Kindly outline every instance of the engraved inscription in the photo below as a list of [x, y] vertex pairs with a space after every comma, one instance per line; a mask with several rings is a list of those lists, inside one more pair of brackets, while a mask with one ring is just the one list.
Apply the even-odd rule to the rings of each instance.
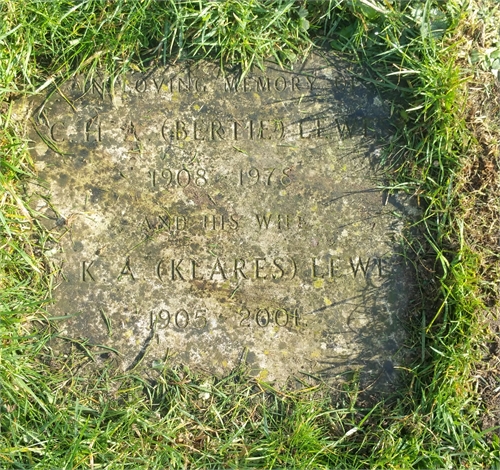
[[175, 328], [183, 330], [189, 327], [191, 328], [202, 329], [207, 326], [207, 313], [206, 309], [198, 309], [190, 313], [185, 309], [180, 309], [172, 313], [168, 310], [163, 308], [159, 310], [151, 312], [150, 321], [150, 326], [151, 330], [167, 329], [169, 327]]
[[206, 170], [202, 168], [197, 168], [196, 170], [192, 171], [186, 168], [172, 170], [168, 168], [161, 170], [150, 170], [149, 173], [151, 184], [153, 188], [157, 187], [161, 188], [174, 187], [184, 188], [192, 184], [199, 186], [203, 186], [207, 184], [207, 177]]
[[282, 307], [271, 309], [266, 307], [260, 308], [255, 308], [253, 311], [246, 307], [244, 307], [239, 310], [240, 320], [239, 326], [246, 327], [250, 327], [255, 325], [259, 327], [277, 326], [278, 327], [299, 327], [299, 314], [298, 309], [293, 310], [293, 312], [290, 312], [286, 309]]
[[255, 185], [261, 183], [268, 186], [272, 184], [279, 184], [283, 186], [288, 186], [292, 181], [290, 177], [291, 168], [278, 169], [276, 168], [265, 168], [260, 170], [254, 167], [247, 170], [240, 169], [239, 174], [239, 183], [242, 187], [244, 184], [251, 185]]
[[255, 92], [259, 93], [266, 92], [284, 92], [288, 90], [293, 92], [300, 91], [311, 92], [316, 79], [314, 76], [288, 76], [280, 75], [276, 77], [260, 76], [251, 76], [244, 77], [241, 81], [238, 77], [225, 77], [225, 91], [235, 93], [242, 92], [246, 93], [251, 92]]
[[282, 118], [271, 120], [268, 119], [223, 121], [216, 119], [208, 121], [202, 120], [194, 120], [190, 121], [178, 120], [173, 123], [166, 120], [162, 126], [161, 135], [167, 141], [173, 140], [176, 141], [220, 141], [231, 140], [235, 141], [246, 140], [282, 140], [285, 136], [285, 125]]
[[[134, 264], [139, 264], [143, 267], [142, 279], [158, 278], [161, 282], [176, 281], [210, 281], [245, 280], [292, 281], [298, 274], [302, 280], [328, 279], [333, 280], [343, 277], [368, 280], [388, 275], [388, 259], [374, 256], [364, 257], [357, 256], [344, 259], [332, 256], [312, 257], [308, 261], [300, 256], [294, 257], [284, 253], [278, 256], [265, 256], [243, 257], [233, 256], [219, 257], [212, 254], [207, 258], [164, 258], [146, 261], [133, 260], [130, 256], [110, 266], [109, 279], [128, 279], [135, 281], [138, 277], [133, 268]], [[172, 218], [159, 216], [157, 223], [166, 229], [179, 231], [187, 228], [186, 219], [180, 215]], [[94, 261], [81, 261], [81, 280], [84, 283], [100, 281], [94, 269]], [[207, 230], [237, 230], [238, 222], [232, 218], [224, 222], [224, 215], [218, 220], [213, 216]], [[158, 225], [150, 225], [151, 229], [158, 230]], [[206, 215], [205, 222], [210, 219]], [[152, 223], [146, 218], [148, 225]]]
[[33, 154], [42, 183], [31, 186], [32, 202], [59, 244], [50, 247], [54, 264], [61, 268], [52, 311], [54, 316], [68, 319], [59, 325], [65, 337], [84, 339], [88, 348], [119, 351], [122, 369], [148, 368], [151, 363], [171, 358], [178, 363], [224, 375], [244, 357], [253, 373], [262, 379], [284, 383], [290, 375], [321, 376], [337, 380], [349, 369], [361, 370], [369, 384], [386, 378], [381, 364], [400, 361], [403, 339], [400, 321], [411, 298], [409, 271], [400, 253], [400, 238], [413, 208], [406, 198], [383, 193], [379, 159], [390, 133], [390, 105], [356, 75], [350, 64], [328, 54], [315, 56], [287, 71], [274, 64], [244, 75], [207, 63], [181, 63], [113, 79], [97, 73], [91, 80], [78, 77], [34, 102], [31, 111]]

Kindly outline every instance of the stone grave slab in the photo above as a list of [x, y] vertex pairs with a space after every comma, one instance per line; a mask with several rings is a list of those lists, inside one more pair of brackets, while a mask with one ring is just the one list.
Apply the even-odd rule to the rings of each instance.
[[401, 235], [412, 209], [406, 200], [383, 193], [379, 166], [382, 146], [391, 133], [390, 106], [372, 89], [354, 76], [350, 64], [333, 56], [316, 55], [288, 71], [269, 63], [265, 70], [256, 69], [243, 78], [235, 71], [221, 71], [216, 63], [177, 64], [115, 79], [97, 75], [90, 79], [78, 77], [29, 104], [30, 138], [40, 180], [29, 189], [34, 205], [58, 241], [48, 252], [59, 271], [51, 311], [54, 317], [68, 317], [58, 323], [61, 336], [84, 342], [95, 354], [112, 355], [122, 370], [160, 365], [168, 354], [172, 362], [224, 375], [243, 358], [261, 379], [283, 383], [289, 376], [306, 374], [333, 379], [352, 369], [360, 370], [369, 381], [392, 380], [404, 342], [404, 320], [411, 297], [411, 274], [400, 253]]

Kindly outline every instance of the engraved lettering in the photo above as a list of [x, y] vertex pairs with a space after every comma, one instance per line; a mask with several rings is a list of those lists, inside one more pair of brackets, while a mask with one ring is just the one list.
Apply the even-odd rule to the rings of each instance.
[[147, 226], [147, 230], [154, 230], [155, 228], [155, 226], [153, 222], [152, 224], [147, 216], [146, 216], [142, 224], [140, 226], [145, 225]]
[[269, 224], [272, 216], [272, 214], [269, 214], [266, 219], [266, 215], [262, 215], [262, 219], [258, 214], [255, 214], [260, 229], [264, 228], [267, 229], [269, 228]]
[[155, 86], [155, 87], [158, 94], [162, 88], [162, 87], [164, 84], [164, 78], [162, 78], [160, 82], [157, 82], [156, 78], [153, 78], [153, 82]]
[[308, 82], [310, 91], [314, 90], [313, 89], [313, 85], [317, 79], [317, 77], [311, 76], [307, 76], [305, 77]]
[[[249, 134], [248, 138], [251, 140], [255, 139], [254, 138], [254, 121], [250, 119], [248, 127], [249, 129]], [[245, 130], [247, 127], [248, 126], [245, 126]]]
[[334, 278], [340, 270], [336, 269], [336, 265], [338, 262], [338, 260], [333, 259], [335, 258], [330, 258], [329, 263], [329, 278]]
[[320, 138], [322, 137], [321, 120], [322, 119], [318, 118], [313, 121], [315, 125], [307, 130], [308, 125], [306, 124], [311, 121], [303, 121], [299, 122], [299, 135], [301, 139]]
[[283, 260], [279, 258], [277, 258], [273, 260], [273, 265], [277, 268], [278, 268], [280, 272], [277, 274], [272, 273], [272, 278], [275, 279], [280, 279], [284, 276], [285, 272], [285, 271], [281, 264], [279, 264], [283, 262]]
[[161, 268], [163, 261], [164, 260], [160, 260], [157, 264], [156, 269], [156, 273], [161, 282], [163, 282], [163, 280], [161, 272]]
[[221, 230], [224, 230], [225, 228], [226, 223], [225, 218], [224, 214], [223, 216], [222, 214], [220, 217], [220, 226]]
[[131, 268], [130, 263], [130, 257], [127, 257], [124, 265], [122, 269], [118, 278], [118, 280], [121, 280], [123, 276], [130, 276], [132, 280], [135, 280], [136, 278]]
[[176, 274], [180, 280], [185, 280], [184, 276], [182, 274], [179, 269], [180, 266], [184, 259], [180, 259], [176, 264], [176, 259], [172, 259], [171, 262], [171, 280], [175, 281], [176, 279]]
[[262, 120], [260, 121], [259, 122], [258, 139], [270, 139], [270, 137], [266, 137], [264, 133], [264, 132], [268, 130], [268, 121]]
[[208, 127], [209, 126], [205, 125], [203, 120], [197, 121], [196, 119], [194, 122], [194, 139], [197, 140], [205, 140]]
[[371, 260], [371, 258], [367, 259], [365, 265], [363, 262], [361, 258], [359, 257], [357, 258], [356, 267], [354, 261], [352, 257], [349, 258], [354, 277], [356, 278], [359, 269], [361, 269], [362, 274], [366, 279], [367, 275], [368, 267]]
[[264, 328], [274, 324], [279, 327], [286, 327], [290, 324], [290, 319], [293, 319], [293, 325], [289, 325], [292, 326], [299, 327], [299, 309], [294, 309], [292, 314], [292, 312], [283, 307], [274, 308], [262, 307], [258, 307], [253, 311], [245, 306], [240, 308], [238, 313], [240, 318], [239, 326], [244, 327], [251, 327], [253, 322], [259, 327]]
[[[171, 348], [188, 367], [195, 365], [224, 372], [238, 360], [237, 353], [248, 346], [248, 362], [263, 372], [258, 377], [280, 383], [299, 372], [320, 374], [324, 364], [340, 353], [346, 356], [345, 367], [351, 367], [359, 357], [374, 363], [388, 352], [368, 335], [391, 336], [394, 329], [389, 319], [404, 312], [413, 295], [412, 269], [401, 261], [391, 229], [412, 225], [405, 215], [412, 212], [413, 199], [402, 195], [397, 202], [405, 214], [395, 223], [390, 207], [382, 207], [376, 162], [398, 123], [389, 122], [390, 102], [381, 100], [373, 87], [357, 82], [352, 93], [351, 64], [328, 54], [326, 61], [315, 56], [287, 71], [274, 64], [263, 70], [253, 66], [247, 73], [220, 73], [215, 64], [184, 62], [163, 67], [150, 65], [145, 72], [109, 79], [101, 71], [91, 79], [62, 83], [59, 90], [30, 105], [30, 138], [46, 187], [27, 187], [35, 206], [61, 230], [71, 228], [72, 236], [61, 237], [61, 248], [53, 253], [54, 263], [59, 263], [65, 289], [57, 289], [52, 317], [65, 316], [69, 305], [83, 317], [67, 325], [68, 336], [96, 341], [87, 327], [95, 318], [104, 337], [109, 317], [107, 346], [123, 355], [124, 367], [141, 374], [151, 367], [160, 373]], [[406, 288], [405, 295], [394, 295], [398, 288]], [[113, 362], [110, 352], [101, 358]]]
[[240, 310], [240, 314], [242, 317], [241, 321], [240, 322], [240, 326], [250, 327], [250, 323], [249, 320], [251, 313], [248, 308], [243, 308], [241, 309]]
[[[282, 228], [282, 222], [283, 216], [280, 214], [278, 214], [277, 217], [277, 225], [279, 230], [283, 229]], [[290, 225], [289, 224], [289, 216], [287, 213], [284, 217], [284, 228], [289, 229]]]
[[[206, 309], [200, 309], [195, 311], [195, 314], [194, 321], [201, 320], [201, 326], [198, 321], [198, 325], [194, 327], [197, 328], [201, 329], [206, 327], [208, 323], [206, 316], [205, 316], [207, 312]], [[200, 315], [200, 313], [202, 314], [204, 315]]]
[[187, 311], [183, 309], [179, 309], [175, 314], [174, 321], [176, 327], [181, 329], [185, 329], [189, 324], [189, 315]]
[[297, 309], [295, 309], [293, 315], [295, 322], [295, 326], [300, 326], [299, 323], [300, 316], [299, 314], [299, 310]]
[[90, 136], [93, 136], [95, 142], [101, 142], [101, 125], [98, 119], [97, 115], [92, 118], [86, 121], [84, 127], [85, 142], [90, 142]]
[[170, 312], [165, 309], [161, 309], [156, 315], [152, 310], [151, 317], [150, 321], [152, 326], [150, 326], [152, 330], [161, 329], [168, 327], [170, 323], [171, 317]]
[[318, 270], [318, 266], [316, 264], [317, 259], [315, 258], [311, 258], [312, 262], [311, 266], [312, 270], [312, 278], [324, 278], [324, 274], [318, 275], [317, 268]]
[[[256, 185], [261, 179], [261, 175], [263, 183], [268, 186], [272, 184], [280, 184], [283, 186], [288, 186], [292, 181], [289, 175], [292, 169], [288, 168], [281, 170], [281, 175], [278, 173], [281, 169], [273, 168], [266, 168], [262, 169], [262, 176], [260, 170], [253, 167], [246, 171], [240, 168], [239, 175], [239, 184], [242, 185], [246, 184], [251, 185]], [[277, 176], [272, 177], [276, 171]]]
[[197, 278], [196, 275], [196, 270], [197, 268], [196, 261], [191, 259], [191, 279], [194, 280], [203, 280], [203, 277]]
[[184, 168], [184, 169], [179, 170], [177, 173], [176, 180], [178, 185], [183, 188], [187, 187], [190, 184], [191, 180], [191, 176], [188, 170]]
[[168, 215], [165, 216], [161, 215], [159, 216], [158, 217], [159, 221], [162, 228], [167, 228], [169, 231], [171, 228], [171, 217]]
[[232, 230], [237, 230], [239, 225], [239, 223], [237, 219], [236, 219], [234, 215], [230, 215], [229, 217], [229, 221], [230, 227]]
[[145, 231], [160, 230], [185, 230], [188, 224], [188, 220], [186, 216], [181, 216], [159, 215], [156, 219], [145, 216], [143, 220], [139, 225], [139, 227], [143, 227]]
[[217, 136], [219, 140], [224, 140], [224, 134], [225, 132], [220, 121], [216, 120], [211, 123], [211, 139], [213, 140], [217, 140], [216, 137]]
[[267, 278], [267, 274], [261, 275], [261, 271], [264, 267], [260, 265], [260, 262], [263, 261], [265, 262], [267, 260], [264, 258], [255, 258], [255, 279], [263, 279]]
[[382, 273], [382, 260], [383, 259], [379, 258], [375, 261], [377, 261], [378, 271], [379, 276], [380, 276], [384, 275]]
[[151, 179], [151, 183], [154, 188], [156, 185], [156, 170], [152, 170], [147, 173], [150, 175]]
[[292, 275], [290, 279], [293, 280], [295, 278], [297, 271], [297, 265], [294, 259], [295, 258], [291, 258], [292, 263], [293, 267], [293, 271]]
[[246, 92], [250, 91], [252, 90], [251, 85], [251, 81], [250, 83], [251, 78], [249, 77], [245, 77], [243, 80], [243, 91]]
[[225, 77], [224, 84], [224, 91], [233, 93], [241, 91], [246, 93], [251, 92], [255, 92], [259, 93], [276, 91], [277, 92], [283, 92], [290, 88], [293, 91], [299, 91], [304, 89], [313, 90], [313, 86], [317, 78], [313, 76], [304, 76], [305, 80], [301, 80], [299, 76], [292, 75], [290, 79], [282, 75], [272, 79], [266, 76], [245, 76], [242, 80], [235, 76], [231, 77]]
[[[184, 216], [174, 216], [174, 217], [167, 215], [158, 215], [159, 222], [158, 224], [160, 228], [166, 228], [167, 230], [171, 230], [175, 228], [177, 230], [184, 230], [187, 225], [187, 218]], [[172, 221], [176, 222], [173, 225]]]
[[[249, 140], [281, 140], [285, 137], [286, 129], [285, 122], [280, 118], [271, 120], [263, 119], [243, 121], [239, 120], [229, 121], [214, 120], [208, 121], [198, 119], [188, 122], [181, 120], [176, 120], [170, 127], [166, 119], [163, 123], [161, 130], [161, 136], [166, 141], [173, 139], [179, 141], [194, 140], [198, 141]], [[312, 131], [306, 129], [306, 124], [302, 130], [303, 138], [307, 138], [307, 133], [312, 133]]]
[[300, 122], [299, 125], [299, 134], [300, 138], [306, 138], [306, 136], [304, 132], [304, 122]]
[[186, 217], [182, 216], [177, 216], [175, 217], [176, 225], [176, 229], [178, 230], [182, 230], [186, 229], [187, 221]]
[[287, 326], [289, 320], [289, 316], [287, 310], [283, 308], [279, 308], [275, 310], [274, 320], [277, 326], [283, 327]]
[[252, 168], [248, 171], [248, 175], [251, 180], [253, 180], [253, 184], [257, 184], [259, 181], [260, 177], [260, 173], [258, 169], [256, 168]]
[[170, 131], [168, 126], [167, 123], [168, 120], [166, 119], [163, 123], [161, 130], [161, 134], [162, 138], [166, 141], [170, 141], [173, 137], [173, 133]]
[[82, 261], [82, 281], [84, 282], [88, 282], [88, 279], [95, 281], [95, 279], [90, 271], [90, 269], [92, 266], [94, 262], [92, 260], [88, 265], [86, 261]]
[[[236, 141], [243, 137], [241, 132], [240, 134], [240, 128], [242, 131], [248, 129], [248, 125], [247, 124], [243, 125], [242, 123], [238, 121], [234, 121], [233, 124], [233, 139]], [[252, 139], [253, 137], [253, 130], [252, 121], [250, 121], [250, 126], [249, 133], [250, 137], [248, 138]]]
[[[359, 118], [350, 120], [345, 122], [338, 122], [337, 126], [337, 133], [338, 131], [341, 139], [343, 137], [348, 138], [356, 134], [361, 131], [362, 136], [367, 137], [369, 128], [368, 127], [368, 119], [365, 117]], [[338, 128], [338, 127], [340, 127], [340, 132]], [[341, 131], [343, 135], [340, 135]]]
[[288, 214], [267, 214], [265, 215], [255, 214], [257, 225], [260, 230], [274, 228], [280, 230], [287, 230], [293, 227], [300, 229], [304, 226], [304, 219], [300, 216], [292, 216]]
[[154, 310], [150, 312], [150, 329], [154, 331], [166, 329], [170, 325], [171, 325], [179, 329], [185, 329], [189, 326], [193, 328], [201, 329], [206, 327], [208, 323], [206, 316], [207, 310], [203, 308], [198, 309], [194, 311], [194, 315], [189, 313], [187, 310], [182, 308], [176, 311], [175, 314], [171, 315], [169, 310], [162, 308], [156, 314]]
[[237, 219], [236, 219], [234, 215], [230, 215], [228, 219], [223, 214], [218, 217], [215, 215], [204, 215], [202, 223], [204, 229], [215, 230], [225, 230], [228, 225], [231, 230], [237, 230], [239, 223]]
[[152, 187], [159, 187], [159, 189], [171, 186], [177, 186], [184, 188], [195, 183], [196, 186], [204, 186], [208, 182], [205, 168], [197, 168], [194, 174], [186, 168], [183, 168], [179, 170], [174, 170], [167, 168], [160, 171], [150, 169], [149, 174], [151, 178], [150, 180]]
[[177, 140], [185, 140], [188, 136], [186, 129], [186, 124], [182, 121], [177, 120], [176, 123], [176, 131], [175, 135]]
[[278, 139], [281, 140], [284, 138], [285, 134], [285, 128], [284, 124], [282, 120], [276, 120], [275, 123], [275, 132], [279, 132], [279, 134]]
[[348, 123], [346, 122], [342, 122], [338, 119], [336, 117], [335, 122], [338, 132], [340, 139], [351, 138], [352, 136], [351, 129]]
[[217, 257], [216, 260], [212, 269], [212, 271], [210, 275], [210, 280], [213, 280], [213, 278], [216, 274], [221, 276], [223, 280], [227, 280], [224, 270], [220, 261]]
[[270, 89], [270, 79], [266, 77], [257, 77], [256, 81], [257, 83], [257, 92], [269, 91]]
[[58, 139], [56, 135], [55, 128], [58, 125], [62, 125], [62, 123], [60, 122], [55, 122], [50, 128], [50, 133], [51, 139], [55, 142], [62, 142], [66, 139], [62, 138], [60, 138]]
[[208, 90], [207, 89], [206, 85], [201, 85], [201, 83], [200, 79], [196, 78], [194, 80], [194, 85], [195, 91], [199, 92], [204, 91]]
[[[233, 121], [226, 123], [219, 120], [213, 120], [209, 122], [205, 122], [201, 120], [195, 120], [191, 123], [187, 123], [181, 120], [176, 120], [174, 136], [176, 140], [184, 141], [192, 138], [193, 140], [220, 141], [228, 139], [239, 140], [277, 140], [282, 139], [285, 134], [285, 126], [282, 119], [277, 119], [272, 121], [260, 119], [262, 120], [250, 120], [244, 123], [240, 121]], [[167, 139], [167, 124], [165, 123], [162, 129], [163, 139]]]
[[215, 222], [216, 218], [214, 215], [210, 216], [204, 215], [203, 218], [203, 226], [206, 230], [209, 227], [208, 222], [210, 219], [211, 223], [211, 230], [215, 230], [216, 229], [216, 225]]
[[91, 79], [90, 81], [90, 85], [89, 87], [85, 87], [87, 93], [90, 89], [91, 94], [97, 94], [99, 95], [101, 99], [103, 99], [106, 91], [107, 85], [107, 80], [103, 80], [100, 84], [95, 79]]
[[147, 86], [146, 79], [142, 78], [139, 78], [136, 82], [135, 87], [136, 91], [140, 92], [138, 93], [143, 93], [147, 90]]
[[270, 321], [270, 316], [269, 311], [266, 307], [261, 309], [257, 309], [255, 316], [255, 320], [258, 326], [261, 327], [265, 327], [269, 325]]
[[[191, 91], [191, 81], [189, 76], [186, 82], [181, 78], [178, 79], [178, 90], [179, 92], [184, 91]], [[172, 79], [171, 82], [173, 81]]]
[[206, 170], [202, 168], [199, 168], [196, 172], [195, 184], [198, 186], [204, 186], [207, 182], [206, 174]]
[[238, 78], [236, 77], [226, 77], [225, 80], [225, 91], [237, 92], [238, 90]]
[[245, 266], [245, 260], [241, 259], [235, 259], [234, 264], [234, 275], [235, 279], [238, 279], [238, 273], [240, 274], [242, 279], [247, 279], [247, 277], [243, 271], [242, 270]]
[[274, 84], [276, 90], [280, 92], [286, 90], [287, 86], [287, 82], [285, 78], [282, 76], [280, 76], [276, 78]]

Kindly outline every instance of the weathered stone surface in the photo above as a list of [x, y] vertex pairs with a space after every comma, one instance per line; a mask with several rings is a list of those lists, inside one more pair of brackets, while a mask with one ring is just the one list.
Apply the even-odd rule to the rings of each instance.
[[71, 81], [32, 108], [33, 153], [43, 186], [32, 187], [34, 205], [48, 217], [45, 222], [57, 235], [61, 243], [52, 249], [52, 257], [62, 268], [52, 311], [55, 316], [71, 316], [60, 325], [62, 335], [86, 340], [88, 346], [99, 345], [119, 351], [119, 365], [124, 369], [161, 363], [167, 352], [174, 361], [220, 374], [235, 366], [243, 355], [261, 378], [283, 382], [289, 375], [305, 373], [333, 377], [348, 369], [361, 369], [369, 379], [390, 378], [404, 339], [402, 323], [410, 297], [408, 270], [397, 250], [409, 205], [377, 189], [381, 137], [389, 133], [389, 108], [378, 95], [352, 76], [346, 63], [334, 58], [316, 57], [288, 72], [270, 64], [265, 71], [255, 70], [241, 82], [235, 73], [222, 74], [215, 64], [170, 66], [112, 82], [102, 77], [86, 83], [81, 79]]

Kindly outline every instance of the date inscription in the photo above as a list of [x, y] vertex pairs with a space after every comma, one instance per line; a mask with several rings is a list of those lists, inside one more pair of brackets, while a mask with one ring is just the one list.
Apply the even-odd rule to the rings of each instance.
[[184, 330], [188, 328], [202, 329], [207, 326], [207, 309], [197, 309], [189, 313], [186, 309], [179, 309], [174, 312], [164, 308], [157, 311], [152, 311], [150, 315], [150, 328], [153, 330], [165, 329], [169, 327], [173, 327], [180, 330]]
[[264, 168], [259, 170], [258, 168], [253, 167], [246, 170], [240, 169], [239, 174], [239, 186], [250, 185], [255, 185], [259, 183], [269, 186], [273, 184], [284, 186], [290, 185], [292, 181], [289, 174], [293, 168]]
[[[183, 331], [189, 329], [195, 329], [202, 330], [215, 325], [217, 321], [224, 318], [212, 314], [205, 308], [196, 308], [191, 310], [183, 308], [177, 309], [160, 308], [150, 312], [150, 329], [154, 331], [166, 330], [170, 328], [179, 331]], [[265, 328], [269, 327], [286, 328], [299, 328], [307, 325], [303, 322], [298, 308], [272, 307], [254, 307], [243, 306], [236, 310], [233, 310], [234, 318], [238, 323], [238, 327], [254, 327]]]
[[195, 185], [199, 187], [205, 186], [208, 182], [207, 177], [207, 171], [203, 168], [199, 168], [192, 170], [186, 168], [178, 169], [171, 169], [167, 168], [162, 170], [149, 170], [150, 181], [153, 188], [157, 187], [162, 188], [174, 187], [185, 188], [191, 185]]
[[244, 327], [250, 327], [255, 325], [262, 328], [273, 326], [278, 327], [297, 327], [302, 326], [302, 323], [299, 324], [299, 309], [294, 309], [292, 310], [281, 307], [277, 308], [269, 308], [265, 307], [250, 309], [248, 307], [244, 307], [239, 310], [240, 319], [239, 326]]

